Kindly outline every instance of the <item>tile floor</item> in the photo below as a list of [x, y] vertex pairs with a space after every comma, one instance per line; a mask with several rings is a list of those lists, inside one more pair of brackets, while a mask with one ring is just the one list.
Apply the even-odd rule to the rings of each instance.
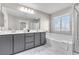
[[43, 46], [42, 46], [28, 50], [17, 54], [15, 55], [53, 55], [57, 54], [55, 55], [60, 54], [64, 54], [64, 52], [60, 52], [63, 50], [59, 51], [53, 48], [46, 45], [45, 45]]

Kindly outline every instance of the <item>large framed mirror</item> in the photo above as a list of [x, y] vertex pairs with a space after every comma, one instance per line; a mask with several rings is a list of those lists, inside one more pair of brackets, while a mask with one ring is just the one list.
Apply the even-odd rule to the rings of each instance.
[[[37, 30], [40, 30], [40, 18], [36, 17], [35, 13], [35, 14], [33, 9], [28, 8], [23, 6], [15, 3], [15, 4], [1, 4], [2, 5], [1, 7], [2, 7], [3, 10], [2, 11], [3, 14], [0, 13], [1, 17], [4, 16], [3, 19], [5, 20], [3, 22], [0, 23], [1, 26], [3, 26], [5, 30], [16, 31], [18, 30], [24, 31], [25, 30], [27, 31], [28, 28], [31, 31], [31, 30], [34, 30], [37, 31]], [[25, 11], [21, 10], [23, 7], [24, 9], [28, 9], [29, 13], [28, 12], [25, 12], [26, 10]], [[2, 25], [1, 23], [3, 23]], [[29, 10], [30, 10], [30, 11]], [[3, 22], [4, 22], [4, 23]]]

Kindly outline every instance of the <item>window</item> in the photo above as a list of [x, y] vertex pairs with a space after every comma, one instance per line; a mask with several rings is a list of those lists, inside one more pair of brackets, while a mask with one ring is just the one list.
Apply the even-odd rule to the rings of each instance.
[[70, 31], [70, 16], [63, 16], [62, 19], [61, 31]]
[[55, 17], [53, 21], [53, 27], [54, 27], [53, 31], [58, 31], [59, 33], [60, 29], [60, 19], [61, 21], [60, 17]]
[[71, 28], [70, 30], [71, 26], [70, 23], [71, 25], [71, 16], [66, 16], [68, 15], [64, 16], [60, 16], [54, 17], [52, 21], [53, 23], [52, 22], [53, 27], [52, 31], [53, 29], [53, 32], [63, 32], [68, 33], [66, 32], [71, 32]]

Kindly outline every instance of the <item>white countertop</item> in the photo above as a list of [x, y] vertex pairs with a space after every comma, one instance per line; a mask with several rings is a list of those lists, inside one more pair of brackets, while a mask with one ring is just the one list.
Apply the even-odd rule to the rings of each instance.
[[29, 31], [31, 32], [23, 31], [12, 31], [14, 32], [10, 31], [2, 31], [1, 30], [0, 35], [4, 35], [13, 34], [18, 34], [27, 33], [31, 33], [42, 32], [46, 32], [44, 31]]

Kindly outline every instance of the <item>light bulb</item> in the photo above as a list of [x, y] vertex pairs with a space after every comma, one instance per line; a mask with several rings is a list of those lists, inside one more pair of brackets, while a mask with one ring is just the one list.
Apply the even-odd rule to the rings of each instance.
[[23, 11], [24, 11], [24, 7], [22, 7], [18, 10]]
[[30, 13], [31, 11], [29, 8], [27, 12]]
[[26, 11], [24, 12], [28, 12], [28, 9], [27, 8], [23, 9]]
[[31, 10], [31, 14], [34, 14], [34, 10]]

